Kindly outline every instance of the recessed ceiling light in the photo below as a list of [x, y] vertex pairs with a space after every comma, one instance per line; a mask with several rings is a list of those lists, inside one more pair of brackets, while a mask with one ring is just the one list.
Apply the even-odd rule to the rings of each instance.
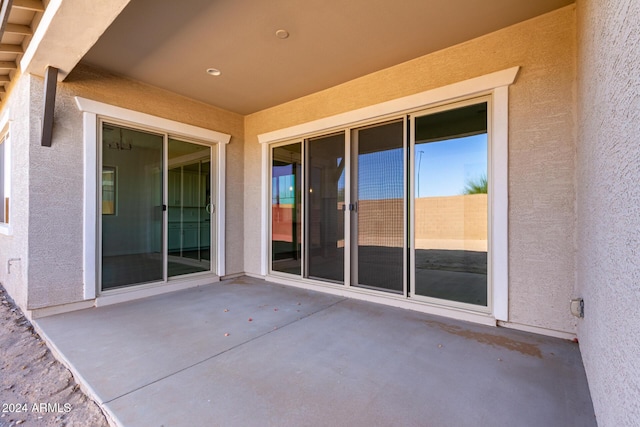
[[210, 75], [214, 76], [218, 76], [221, 75], [221, 71], [215, 68], [209, 68], [205, 71]]
[[280, 39], [287, 39], [289, 36], [289, 32], [283, 29], [280, 29], [276, 31], [275, 35]]

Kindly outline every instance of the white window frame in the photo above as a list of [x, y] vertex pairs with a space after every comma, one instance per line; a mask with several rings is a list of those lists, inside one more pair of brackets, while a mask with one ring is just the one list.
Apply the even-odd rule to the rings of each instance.
[[[354, 293], [348, 295], [345, 291], [322, 288], [332, 292], [418, 310], [440, 315], [489, 324], [494, 324], [498, 321], [508, 321], [508, 303], [509, 297], [508, 272], [508, 87], [515, 82], [520, 66], [510, 68], [397, 99], [290, 127], [258, 135], [258, 140], [262, 147], [262, 160], [261, 275], [269, 276], [269, 264], [270, 226], [269, 222], [270, 196], [270, 153], [272, 144], [302, 138], [308, 135], [346, 128], [400, 114], [406, 114], [482, 96], [492, 97], [489, 105], [491, 109], [489, 127], [492, 133], [491, 150], [489, 162], [491, 180], [489, 191], [491, 195], [491, 214], [489, 228], [492, 253], [490, 259], [490, 266], [492, 277], [491, 313], [484, 315], [454, 308], [443, 308], [436, 305], [401, 302], [391, 299], [368, 297]], [[310, 287], [304, 283], [298, 283], [294, 280], [288, 280], [287, 283], [296, 286]]]
[[[217, 247], [216, 272], [218, 276], [225, 276], [225, 206], [226, 146], [230, 141], [231, 135], [139, 112], [80, 97], [75, 97], [77, 107], [83, 114], [84, 172], [84, 240], [83, 255], [84, 277], [84, 299], [95, 299], [98, 291], [98, 273], [97, 244], [100, 238], [98, 234], [98, 200], [99, 196], [98, 165], [100, 143], [98, 126], [100, 119], [115, 120], [144, 128], [153, 129], [176, 136], [210, 143], [216, 149], [217, 169], [216, 183], [217, 187], [216, 243]], [[119, 302], [129, 298], [115, 296], [109, 302]], [[162, 291], [148, 291], [139, 296], [151, 295]], [[176, 290], [165, 285], [166, 291]], [[126, 290], [135, 291], [136, 286]]]
[[[5, 217], [9, 216], [9, 222], [0, 222], [0, 234], [5, 235], [11, 235], [13, 222], [11, 214], [11, 150], [10, 118], [9, 110], [6, 110], [0, 117], [0, 140], [2, 145], [4, 145], [4, 164], [0, 166], [0, 173], [4, 174], [4, 197], [10, 200], [8, 212], [5, 212]], [[0, 201], [4, 206], [5, 200], [0, 200]]]

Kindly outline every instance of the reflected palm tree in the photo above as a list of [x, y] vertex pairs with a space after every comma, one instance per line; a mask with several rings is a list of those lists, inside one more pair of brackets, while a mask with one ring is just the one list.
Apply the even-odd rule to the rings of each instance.
[[486, 174], [483, 174], [476, 178], [469, 179], [465, 185], [463, 192], [464, 195], [479, 194], [488, 194], [488, 180]]

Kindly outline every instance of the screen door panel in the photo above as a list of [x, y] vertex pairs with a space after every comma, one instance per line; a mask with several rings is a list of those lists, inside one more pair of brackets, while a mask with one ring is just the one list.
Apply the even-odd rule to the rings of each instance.
[[404, 124], [402, 120], [390, 123], [354, 130], [352, 140], [353, 148], [352, 195], [356, 196], [352, 221], [352, 264], [355, 268], [351, 285], [396, 293], [404, 291], [404, 207], [405, 202], [404, 179], [405, 170], [404, 165]]
[[345, 192], [345, 135], [339, 134], [309, 139], [307, 143], [306, 192], [306, 231], [307, 277], [342, 283], [344, 282], [344, 256], [345, 238], [344, 215], [343, 211]]

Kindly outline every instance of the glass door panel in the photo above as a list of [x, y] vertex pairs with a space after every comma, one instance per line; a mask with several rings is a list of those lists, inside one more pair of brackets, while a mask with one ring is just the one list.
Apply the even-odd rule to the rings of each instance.
[[415, 295], [483, 306], [487, 306], [488, 283], [487, 279], [488, 225], [488, 164], [487, 103], [473, 105], [417, 117], [414, 121], [414, 193], [413, 205], [414, 227], [414, 291]]
[[344, 279], [344, 214], [343, 210], [345, 193], [345, 134], [340, 134], [320, 137], [307, 140], [306, 185], [306, 232], [305, 236], [307, 264], [306, 277], [315, 278], [342, 283]]
[[271, 177], [271, 270], [281, 272], [301, 275], [302, 269], [301, 242], [302, 196], [301, 198], [302, 172], [301, 142], [273, 148], [272, 154]]
[[102, 209], [101, 282], [103, 290], [144, 283], [164, 280], [163, 235], [163, 151], [164, 136], [126, 128], [107, 123], [102, 123], [102, 156], [101, 191]]
[[207, 271], [211, 271], [211, 221], [213, 210], [211, 190], [211, 147], [169, 138], [168, 143], [168, 243], [167, 248], [168, 262], [167, 269], [169, 277]]
[[352, 285], [398, 293], [404, 292], [404, 205], [405, 201], [404, 180], [404, 121], [395, 122], [354, 130], [352, 140], [352, 193], [356, 209], [351, 216], [352, 232]]

